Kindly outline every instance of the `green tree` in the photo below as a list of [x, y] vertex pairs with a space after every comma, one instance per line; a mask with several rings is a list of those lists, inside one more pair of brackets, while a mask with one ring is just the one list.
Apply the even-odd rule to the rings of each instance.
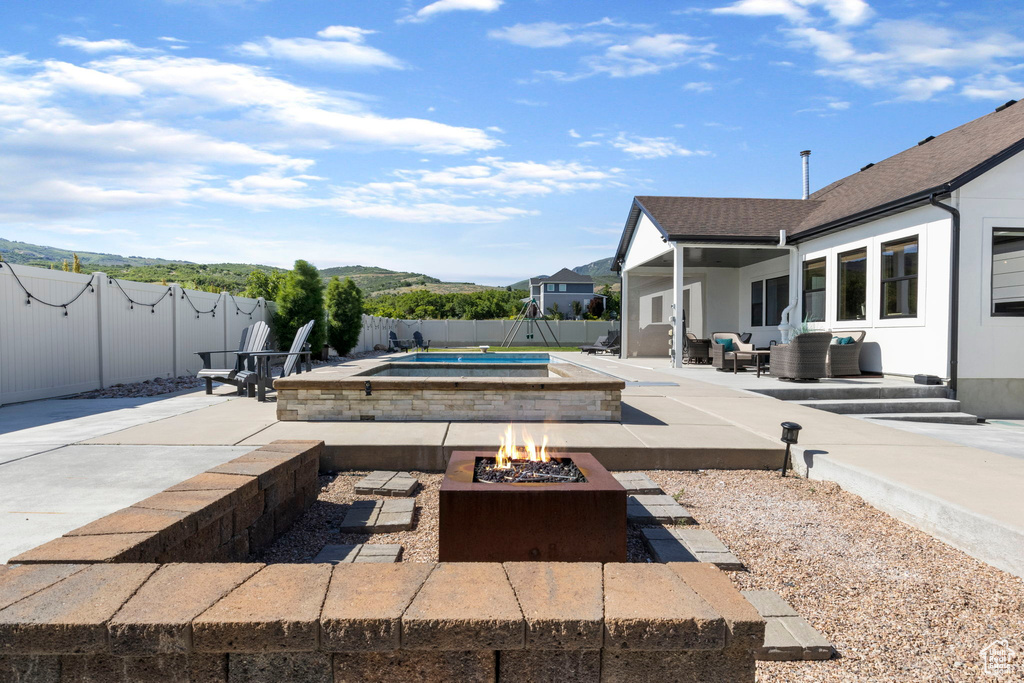
[[62, 262], [62, 271], [66, 272], [70, 272], [70, 267], [68, 262], [65, 258]]
[[81, 262], [77, 253], [73, 253], [73, 263], [71, 268], [71, 272], [76, 273], [82, 273], [82, 269]]
[[605, 310], [600, 317], [605, 320], [618, 319], [621, 302], [621, 292], [617, 291], [612, 291], [610, 285], [605, 285], [600, 292], [608, 298], [605, 301]]
[[552, 318], [556, 320], [560, 320], [564, 319], [564, 314], [561, 312], [557, 303], [552, 303], [548, 310]]
[[578, 319], [582, 318], [583, 310], [583, 306], [581, 301], [577, 300], [572, 300], [570, 304], [572, 314], [574, 319]]
[[248, 274], [246, 278], [246, 287], [242, 294], [247, 297], [252, 298], [257, 298], [262, 297], [266, 300], [271, 301], [275, 301], [286, 276], [288, 272], [278, 270], [267, 272], [259, 269], [255, 269]]
[[300, 259], [295, 262], [294, 269], [288, 273], [276, 296], [277, 310], [274, 317], [274, 330], [280, 348], [289, 348], [298, 329], [312, 319], [317, 321], [310, 333], [308, 341], [314, 353], [318, 353], [322, 348], [326, 340], [326, 333], [324, 295], [324, 286], [318, 270], [312, 264]]
[[328, 343], [341, 355], [347, 355], [358, 341], [362, 326], [363, 296], [362, 292], [348, 276], [343, 282], [337, 275], [328, 282], [326, 297], [326, 303], [328, 315], [328, 328], [327, 333]]

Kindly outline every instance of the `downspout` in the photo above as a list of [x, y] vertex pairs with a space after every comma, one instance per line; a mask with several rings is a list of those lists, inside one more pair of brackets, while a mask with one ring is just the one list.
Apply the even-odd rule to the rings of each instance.
[[793, 328], [790, 322], [790, 316], [799, 303], [798, 297], [792, 294], [799, 285], [799, 259], [798, 246], [787, 244], [786, 230], [780, 230], [778, 247], [790, 249], [790, 290], [791, 294], [789, 305], [782, 311], [778, 328], [782, 338], [781, 343], [785, 344], [790, 341]]
[[958, 370], [958, 330], [959, 308], [959, 283], [960, 229], [961, 219], [960, 212], [956, 208], [939, 202], [935, 193], [928, 198], [930, 204], [947, 212], [951, 215], [950, 291], [949, 330], [949, 381], [948, 385], [952, 398], [956, 399]]

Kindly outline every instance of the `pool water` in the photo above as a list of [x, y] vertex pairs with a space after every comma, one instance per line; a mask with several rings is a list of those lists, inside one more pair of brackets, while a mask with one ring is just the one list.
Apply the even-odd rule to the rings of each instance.
[[421, 353], [405, 354], [392, 358], [390, 362], [401, 362], [453, 363], [468, 364], [506, 364], [529, 363], [534, 364], [560, 362], [556, 359], [551, 358], [548, 353], [494, 353], [468, 352], [463, 354], [455, 353]]

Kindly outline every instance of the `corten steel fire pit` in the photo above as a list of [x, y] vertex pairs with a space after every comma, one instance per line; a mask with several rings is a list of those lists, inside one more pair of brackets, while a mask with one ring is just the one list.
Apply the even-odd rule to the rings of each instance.
[[490, 483], [474, 480], [475, 469], [479, 459], [494, 459], [495, 453], [476, 451], [455, 451], [451, 456], [440, 491], [439, 506], [439, 560], [445, 562], [561, 561], [570, 562], [626, 562], [626, 491], [590, 453], [552, 454], [552, 461], [571, 460], [585, 478], [585, 482], [561, 483]]

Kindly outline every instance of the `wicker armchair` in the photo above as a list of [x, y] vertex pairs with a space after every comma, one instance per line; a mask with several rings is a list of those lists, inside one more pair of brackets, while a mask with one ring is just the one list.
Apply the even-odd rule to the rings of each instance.
[[729, 332], [715, 332], [710, 336], [712, 365], [721, 370], [727, 369], [726, 362], [731, 368], [752, 366], [756, 364], [755, 360], [749, 358], [737, 359], [734, 353], [725, 351], [725, 346], [715, 340], [726, 338], [732, 339], [734, 349], [741, 351], [754, 351], [754, 345], [741, 343], [739, 333]]
[[683, 362], [693, 364], [704, 364], [710, 362], [710, 350], [711, 342], [707, 339], [699, 339], [692, 333], [688, 332], [685, 334]]
[[827, 360], [832, 333], [827, 332], [810, 332], [797, 335], [787, 344], [780, 344], [770, 347], [770, 374], [781, 379], [808, 380], [817, 380], [827, 376]]
[[859, 364], [861, 349], [866, 333], [862, 330], [843, 332], [833, 332], [833, 336], [854, 338], [854, 343], [845, 345], [831, 344], [828, 349], [827, 372], [827, 377], [848, 376], [862, 375]]

